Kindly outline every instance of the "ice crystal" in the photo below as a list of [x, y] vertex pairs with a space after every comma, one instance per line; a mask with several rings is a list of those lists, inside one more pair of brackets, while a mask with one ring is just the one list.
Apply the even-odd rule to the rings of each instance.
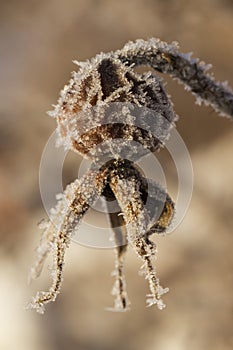
[[57, 206], [51, 210], [50, 219], [42, 222], [40, 226], [43, 232], [40, 244], [37, 250], [37, 260], [30, 272], [31, 278], [37, 278], [40, 274], [45, 260], [49, 253], [53, 253], [54, 261], [51, 275], [52, 284], [48, 292], [38, 292], [29, 305], [42, 314], [47, 303], [55, 300], [60, 290], [63, 276], [65, 253], [70, 243], [71, 237], [88, 209], [102, 195], [108, 203], [117, 199], [118, 207], [116, 212], [108, 214], [113, 231], [115, 244], [115, 262], [113, 294], [115, 298], [115, 310], [123, 311], [129, 308], [130, 303], [127, 296], [124, 272], [124, 259], [129, 244], [143, 262], [142, 271], [149, 285], [150, 293], [147, 297], [147, 306], [156, 305], [160, 310], [165, 307], [162, 297], [169, 289], [161, 287], [154, 264], [156, 251], [156, 245], [149, 238], [154, 233], [163, 234], [171, 224], [174, 216], [174, 203], [163, 187], [153, 181], [145, 178], [135, 165], [134, 162], [147, 153], [156, 151], [164, 145], [177, 118], [173, 110], [173, 105], [164, 89], [161, 78], [150, 72], [143, 74], [136, 73], [134, 68], [143, 64], [157, 71], [168, 74], [181, 83], [196, 96], [198, 105], [203, 102], [211, 106], [221, 115], [233, 118], [233, 94], [226, 82], [222, 83], [216, 82], [213, 76], [206, 72], [211, 67], [192, 57], [192, 53], [184, 54], [179, 52], [179, 47], [177, 43], [168, 44], [157, 39], [128, 42], [122, 49], [114, 52], [102, 53], [91, 59], [84, 62], [74, 62], [79, 68], [78, 72], [73, 72], [70, 80], [61, 92], [53, 111], [48, 114], [57, 120], [58, 143], [92, 160], [92, 167], [82, 178], [68, 185], [64, 193], [57, 196]]

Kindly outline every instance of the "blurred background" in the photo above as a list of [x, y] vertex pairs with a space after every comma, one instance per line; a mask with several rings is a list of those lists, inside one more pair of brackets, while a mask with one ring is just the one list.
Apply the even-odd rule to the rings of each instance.
[[[24, 309], [29, 299], [38, 289], [46, 290], [50, 283], [47, 268], [41, 278], [32, 285], [27, 285], [28, 270], [35, 257], [34, 249], [39, 242], [40, 234], [37, 224], [46, 214], [41, 200], [38, 183], [40, 158], [47, 140], [55, 128], [55, 122], [45, 114], [56, 101], [60, 90], [70, 78], [70, 72], [76, 69], [71, 60], [85, 60], [102, 51], [120, 49], [127, 41], [142, 38], [158, 37], [168, 42], [175, 40], [179, 42], [183, 52], [194, 51], [194, 56], [213, 64], [213, 71], [217, 80], [228, 80], [233, 87], [233, 0], [116, 0], [42, 0], [0, 1], [0, 45], [1, 49], [0, 124], [0, 348], [6, 350], [76, 349], [85, 350], [146, 349], [169, 350], [196, 349], [227, 350], [233, 348], [233, 275], [232, 235], [233, 229], [233, 124], [208, 108], [195, 105], [195, 99], [178, 84], [164, 77], [176, 111], [180, 117], [177, 127], [189, 150], [194, 170], [194, 187], [192, 200], [187, 214], [181, 225], [168, 237], [155, 237], [158, 247], [157, 267], [162, 285], [170, 287], [170, 292], [163, 297], [168, 307], [161, 312], [155, 308], [145, 308], [145, 296], [148, 291], [147, 282], [137, 274], [141, 264], [133, 251], [129, 250], [126, 262], [128, 293], [132, 303], [132, 310], [127, 313], [113, 313], [105, 311], [105, 307], [114, 304], [110, 293], [113, 281], [110, 274], [114, 266], [114, 254], [112, 250], [93, 249], [76, 244], [72, 244], [67, 255], [64, 282], [62, 292], [55, 303], [48, 305], [46, 313], [42, 316]], [[81, 157], [70, 154], [66, 160], [63, 175], [64, 185], [76, 177]], [[159, 156], [164, 165], [166, 174], [172, 192], [176, 185], [176, 172], [162, 151]]]

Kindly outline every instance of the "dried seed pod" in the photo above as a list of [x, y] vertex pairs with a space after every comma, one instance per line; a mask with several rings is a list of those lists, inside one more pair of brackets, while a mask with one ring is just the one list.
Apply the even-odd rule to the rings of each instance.
[[169, 74], [180, 81], [195, 94], [198, 100], [210, 105], [220, 114], [233, 117], [233, 93], [225, 83], [216, 82], [213, 77], [206, 73], [208, 66], [190, 56], [179, 53], [177, 43], [169, 45], [156, 39], [146, 41], [140, 40], [125, 45], [123, 49], [111, 53], [98, 55], [90, 61], [79, 63], [80, 71], [74, 73], [68, 85], [62, 91], [58, 103], [50, 114], [57, 119], [58, 138], [66, 147], [92, 159], [91, 169], [81, 178], [68, 186], [63, 195], [59, 196], [56, 208], [51, 211], [50, 221], [43, 224], [44, 233], [40, 245], [37, 250], [37, 261], [31, 271], [31, 278], [37, 278], [41, 271], [45, 259], [51, 251], [54, 256], [54, 264], [52, 272], [52, 284], [48, 292], [38, 292], [28, 307], [43, 313], [46, 304], [55, 300], [60, 290], [63, 276], [65, 253], [70, 243], [72, 234], [90, 206], [102, 195], [106, 198], [108, 205], [111, 200], [117, 200], [117, 212], [109, 212], [110, 222], [114, 232], [116, 246], [115, 281], [113, 293], [115, 297], [115, 309], [125, 311], [130, 304], [127, 296], [124, 272], [124, 257], [129, 243], [143, 263], [143, 271], [149, 283], [150, 293], [147, 299], [148, 307], [155, 304], [162, 310], [165, 306], [161, 297], [169, 288], [162, 288], [154, 265], [154, 257], [156, 253], [156, 246], [150, 239], [150, 234], [166, 232], [172, 221], [174, 213], [174, 203], [166, 191], [154, 181], [145, 179], [133, 162], [148, 152], [154, 151], [164, 144], [176, 119], [172, 106], [159, 78], [150, 74], [138, 74], [132, 69], [138, 65], [148, 65], [158, 71]]
[[[120, 157], [127, 152], [131, 158], [137, 153], [137, 157], [150, 151], [154, 151], [162, 145], [168, 136], [171, 127], [176, 118], [170, 101], [162, 86], [161, 79], [149, 73], [140, 75], [134, 72], [131, 66], [129, 67], [111, 54], [100, 54], [95, 58], [82, 64], [78, 73], [74, 73], [68, 85], [64, 87], [57, 105], [51, 115], [57, 118], [59, 138], [66, 147], [94, 159], [101, 153], [109, 156]], [[142, 145], [143, 152], [136, 149], [133, 153], [131, 144], [127, 149], [122, 149], [122, 143], [112, 150], [112, 142], [108, 143], [108, 141], [119, 139], [126, 141], [133, 141]], [[104, 144], [102, 148], [96, 147]]]

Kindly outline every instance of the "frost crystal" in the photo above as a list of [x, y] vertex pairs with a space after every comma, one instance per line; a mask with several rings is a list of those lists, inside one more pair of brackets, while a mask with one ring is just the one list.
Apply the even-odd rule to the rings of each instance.
[[46, 304], [56, 299], [61, 287], [63, 276], [65, 253], [70, 243], [71, 237], [88, 209], [102, 194], [108, 206], [114, 200], [118, 202], [116, 212], [109, 211], [109, 219], [114, 233], [115, 249], [115, 262], [113, 294], [115, 298], [115, 310], [123, 311], [129, 308], [130, 303], [127, 296], [124, 269], [124, 257], [130, 244], [143, 263], [142, 271], [149, 284], [150, 293], [147, 297], [147, 306], [156, 305], [160, 309], [166, 307], [161, 298], [169, 289], [162, 288], [154, 266], [156, 246], [149, 238], [154, 233], [163, 234], [172, 223], [174, 215], [174, 204], [166, 190], [152, 180], [145, 179], [134, 163], [147, 153], [156, 151], [164, 145], [177, 119], [170, 100], [159, 77], [151, 73], [139, 74], [134, 71], [135, 66], [146, 65], [157, 71], [168, 74], [181, 83], [196, 96], [198, 105], [203, 102], [211, 106], [221, 115], [233, 118], [233, 93], [226, 83], [216, 82], [213, 76], [206, 73], [210, 66], [186, 54], [180, 53], [178, 43], [168, 44], [157, 39], [128, 42], [121, 50], [108, 53], [101, 53], [90, 60], [83, 62], [73, 61], [79, 68], [78, 72], [73, 72], [70, 80], [60, 93], [59, 101], [49, 115], [57, 120], [58, 144], [79, 153], [92, 160], [92, 167], [82, 178], [71, 183], [62, 194], [57, 195], [57, 206], [51, 210], [49, 220], [41, 222], [40, 227], [43, 231], [39, 247], [37, 249], [37, 261], [29, 272], [32, 280], [40, 275], [46, 257], [52, 252], [54, 258], [53, 267], [51, 272], [52, 284], [47, 292], [38, 292], [28, 306], [43, 314]]

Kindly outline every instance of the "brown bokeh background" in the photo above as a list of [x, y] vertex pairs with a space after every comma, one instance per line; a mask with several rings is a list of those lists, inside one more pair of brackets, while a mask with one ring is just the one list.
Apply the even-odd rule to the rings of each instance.
[[[60, 90], [69, 78], [71, 71], [75, 69], [72, 59], [85, 60], [99, 52], [120, 49], [127, 41], [142, 38], [158, 37], [168, 42], [175, 40], [179, 42], [183, 52], [193, 51], [195, 56], [213, 64], [213, 70], [217, 79], [226, 80], [233, 86], [233, 4], [231, 0], [65, 0], [11, 0], [0, 2], [0, 45], [1, 49], [0, 124], [0, 348], [5, 350], [78, 349], [85, 350], [146, 349], [169, 350], [184, 349], [227, 350], [233, 348], [233, 275], [232, 239], [233, 227], [233, 123], [219, 116], [209, 108], [197, 106], [193, 97], [179, 85], [166, 77], [168, 89], [180, 118], [177, 127], [189, 150], [193, 164], [195, 178], [192, 202], [184, 221], [171, 236], [155, 238], [159, 250], [157, 263], [162, 285], [170, 287], [170, 293], [165, 296], [167, 307], [162, 313], [155, 308], [145, 308], [146, 281], [137, 272], [141, 263], [132, 251], [127, 254], [126, 269], [129, 295], [132, 302], [132, 310], [127, 313], [109, 313], [103, 308], [112, 304], [110, 293], [113, 280], [110, 273], [113, 268], [113, 250], [98, 250], [72, 244], [67, 255], [65, 278], [62, 291], [57, 301], [48, 307], [44, 316], [23, 309], [34, 291], [48, 287], [47, 268], [42, 278], [31, 286], [27, 286], [27, 271], [34, 258], [34, 249], [39, 240], [40, 233], [36, 223], [46, 215], [40, 196], [38, 180], [40, 158], [44, 147], [55, 126], [54, 121], [45, 114], [56, 101]], [[69, 155], [65, 166], [64, 182], [68, 182], [75, 177], [80, 157]], [[168, 162], [166, 174], [172, 188], [175, 172]]]

